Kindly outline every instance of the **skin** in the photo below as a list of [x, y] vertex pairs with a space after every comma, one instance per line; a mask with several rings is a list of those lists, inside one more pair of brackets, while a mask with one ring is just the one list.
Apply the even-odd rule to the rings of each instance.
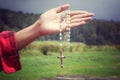
[[[43, 36], [48, 35], [55, 34], [59, 33], [59, 28], [61, 17], [62, 12], [68, 9], [70, 6], [69, 4], [65, 4], [65, 5], [60, 6], [56, 8], [51, 9], [41, 15], [37, 21], [31, 25], [26, 28], [15, 33], [16, 40], [17, 44], [18, 50], [20, 50], [36, 39]], [[78, 27], [85, 25], [86, 23], [86, 21], [88, 21], [92, 20], [92, 16], [94, 16], [94, 14], [92, 13], [90, 13], [86, 11], [74, 10], [76, 11], [71, 11], [70, 14], [71, 19], [70, 20], [71, 24], [70, 22], [70, 28], [74, 28], [80, 26]], [[62, 26], [62, 31], [65, 31], [65, 26]], [[63, 23], [65, 23], [64, 21]]]

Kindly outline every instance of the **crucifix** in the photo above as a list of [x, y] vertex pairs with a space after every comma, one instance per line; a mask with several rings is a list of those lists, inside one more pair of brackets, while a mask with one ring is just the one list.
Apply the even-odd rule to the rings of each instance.
[[[62, 11], [60, 25], [59, 29], [60, 33], [59, 33], [60, 47], [60, 54], [58, 58], [60, 59], [61, 68], [65, 67], [64, 66], [63, 63], [63, 59], [66, 57], [63, 55], [63, 49], [62, 45], [63, 47], [62, 41], [67, 41], [67, 45], [68, 43], [67, 47], [69, 50], [70, 46], [70, 10], [68, 10], [63, 12]], [[62, 33], [63, 31], [62, 30], [62, 26], [64, 26], [65, 24], [65, 29], [66, 29], [64, 33]]]

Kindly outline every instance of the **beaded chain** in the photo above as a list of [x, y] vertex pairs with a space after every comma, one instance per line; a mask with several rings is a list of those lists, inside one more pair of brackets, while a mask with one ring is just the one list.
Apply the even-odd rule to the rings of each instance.
[[[64, 66], [63, 64], [63, 60], [65, 57], [63, 54], [63, 46], [62, 41], [67, 41], [67, 47], [69, 50], [70, 46], [70, 32], [71, 34], [70, 29], [70, 10], [66, 10], [68, 11], [64, 11], [61, 16], [61, 20], [59, 29], [60, 33], [59, 33], [60, 47], [60, 54], [58, 58], [60, 59], [61, 68], [65, 67]], [[63, 34], [62, 31], [63, 33], [62, 26], [64, 26], [63, 22], [65, 22], [65, 31]]]

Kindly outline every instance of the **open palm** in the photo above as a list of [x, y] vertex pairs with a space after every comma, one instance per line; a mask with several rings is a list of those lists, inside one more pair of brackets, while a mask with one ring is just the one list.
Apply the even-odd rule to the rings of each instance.
[[[40, 28], [40, 32], [44, 35], [46, 35], [55, 34], [59, 32], [59, 29], [61, 17], [62, 11], [63, 11], [69, 8], [70, 7], [67, 3], [67, 5], [60, 6], [60, 7], [52, 9], [48, 11], [41, 15], [39, 21], [40, 19], [41, 24]], [[70, 22], [70, 28], [74, 28], [75, 27], [84, 25], [86, 22], [87, 21], [91, 20], [93, 15], [95, 15], [93, 13], [89, 13], [85, 11], [81, 11], [75, 10], [77, 11], [71, 11], [70, 13], [71, 19], [70, 20], [71, 24]], [[62, 26], [63, 31], [65, 31], [65, 26]], [[65, 23], [64, 21], [63, 24]]]

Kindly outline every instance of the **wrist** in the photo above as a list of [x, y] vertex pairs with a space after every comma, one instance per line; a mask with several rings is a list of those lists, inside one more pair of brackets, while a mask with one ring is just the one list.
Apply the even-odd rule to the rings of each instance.
[[33, 29], [34, 27], [33, 31], [34, 31], [36, 36], [40, 37], [43, 36], [42, 32], [40, 28], [41, 28], [41, 22], [42, 21], [38, 20], [33, 24]]

